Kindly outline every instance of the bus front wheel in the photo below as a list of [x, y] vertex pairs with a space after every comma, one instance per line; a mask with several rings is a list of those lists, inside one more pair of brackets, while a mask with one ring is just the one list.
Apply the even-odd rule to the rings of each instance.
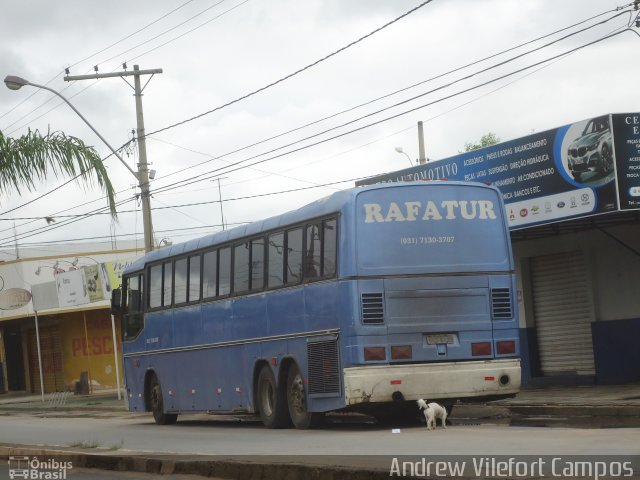
[[278, 388], [273, 374], [269, 366], [264, 364], [259, 374], [257, 385], [257, 400], [260, 416], [263, 423], [266, 427], [274, 429], [287, 427], [291, 425], [287, 409], [287, 401], [283, 389]]
[[150, 404], [154, 419], [156, 424], [161, 425], [175, 424], [177, 419], [177, 414], [164, 413], [164, 405], [162, 391], [158, 378], [154, 375], [151, 380], [150, 387]]
[[305, 388], [303, 378], [296, 364], [292, 364], [288, 372], [287, 385], [287, 401], [291, 419], [295, 427], [299, 429], [307, 429], [312, 428], [318, 425], [322, 417], [321, 413], [313, 413], [308, 411]]

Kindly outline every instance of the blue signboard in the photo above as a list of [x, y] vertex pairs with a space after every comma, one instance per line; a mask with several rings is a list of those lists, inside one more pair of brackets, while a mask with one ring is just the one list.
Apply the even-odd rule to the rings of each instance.
[[482, 182], [497, 186], [502, 193], [511, 229], [627, 209], [640, 209], [640, 114], [611, 114], [597, 117], [440, 160], [360, 181], [357, 185], [385, 182], [430, 180], [458, 180]]

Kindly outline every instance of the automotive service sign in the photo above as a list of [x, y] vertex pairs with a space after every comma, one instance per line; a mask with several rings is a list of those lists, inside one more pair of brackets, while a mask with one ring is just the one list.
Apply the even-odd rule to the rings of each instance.
[[452, 157], [361, 181], [356, 185], [364, 185], [385, 182], [446, 179], [483, 182], [498, 186], [503, 196], [511, 229], [566, 219], [640, 207], [640, 114], [615, 114], [600, 116]]

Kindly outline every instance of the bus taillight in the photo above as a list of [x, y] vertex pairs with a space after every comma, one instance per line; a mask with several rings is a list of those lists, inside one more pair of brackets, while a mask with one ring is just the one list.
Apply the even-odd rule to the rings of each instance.
[[382, 361], [386, 359], [385, 347], [364, 347], [364, 357], [365, 361]]
[[412, 358], [412, 349], [411, 345], [405, 345], [401, 346], [391, 346], [391, 355], [392, 359], [397, 360], [406, 360]]
[[509, 354], [514, 354], [515, 352], [515, 341], [498, 341], [496, 344], [496, 349], [498, 354], [504, 355]]
[[481, 342], [479, 343], [472, 343], [471, 346], [473, 356], [486, 356], [491, 355], [491, 342]]

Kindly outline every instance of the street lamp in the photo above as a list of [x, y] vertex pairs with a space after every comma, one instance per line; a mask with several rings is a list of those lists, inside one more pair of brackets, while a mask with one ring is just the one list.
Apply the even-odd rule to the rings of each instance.
[[117, 152], [90, 123], [64, 96], [55, 90], [43, 85], [34, 84], [18, 76], [9, 75], [4, 78], [5, 85], [11, 90], [18, 90], [24, 86], [27, 85], [46, 90], [56, 95], [69, 105], [76, 114], [83, 120], [130, 172], [137, 180], [141, 191], [141, 195], [143, 215], [145, 248], [145, 252], [153, 251], [152, 228], [150, 201], [148, 169], [140, 167], [137, 173], [134, 171]]
[[413, 163], [411, 159], [407, 153], [405, 152], [404, 151], [402, 147], [398, 146], [399, 147], [395, 147], [395, 151], [399, 153], [404, 154], [408, 159], [411, 165], [412, 167], [413, 165]]

